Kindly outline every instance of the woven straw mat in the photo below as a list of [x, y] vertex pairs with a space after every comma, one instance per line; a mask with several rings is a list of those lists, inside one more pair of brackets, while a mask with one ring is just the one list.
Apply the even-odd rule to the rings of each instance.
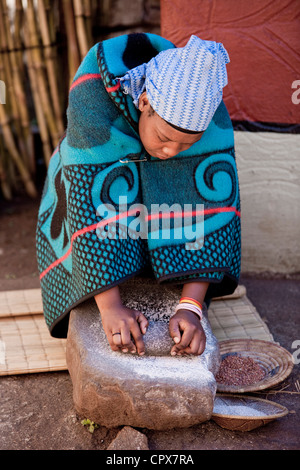
[[[66, 361], [66, 339], [51, 338], [43, 316], [41, 293], [40, 289], [23, 290], [0, 292], [0, 376], [9, 375], [52, 371], [67, 370]], [[246, 295], [246, 289], [240, 285], [234, 294], [211, 302], [208, 315], [213, 332], [219, 341], [236, 338], [245, 338], [260, 339], [273, 342], [273, 338], [264, 322]]]

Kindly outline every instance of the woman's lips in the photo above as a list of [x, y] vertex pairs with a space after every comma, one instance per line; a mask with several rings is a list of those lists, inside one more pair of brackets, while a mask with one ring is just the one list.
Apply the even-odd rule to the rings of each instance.
[[162, 159], [164, 160], [169, 158], [169, 157], [162, 154], [160, 154], [154, 151], [150, 152], [151, 151], [147, 151], [152, 157]]

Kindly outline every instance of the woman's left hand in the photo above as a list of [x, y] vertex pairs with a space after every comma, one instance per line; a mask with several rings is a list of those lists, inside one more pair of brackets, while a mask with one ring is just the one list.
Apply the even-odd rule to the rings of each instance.
[[170, 337], [171, 336], [175, 343], [171, 350], [171, 355], [200, 355], [204, 352], [206, 343], [206, 337], [200, 319], [192, 311], [181, 309], [170, 319], [169, 326]]

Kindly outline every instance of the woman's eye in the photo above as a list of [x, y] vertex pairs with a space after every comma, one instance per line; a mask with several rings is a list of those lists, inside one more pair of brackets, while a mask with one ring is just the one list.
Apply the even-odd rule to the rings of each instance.
[[165, 143], [169, 141], [169, 139], [164, 137], [161, 137], [161, 136], [157, 134], [158, 136], [158, 140], [159, 138], [160, 142], [164, 142]]

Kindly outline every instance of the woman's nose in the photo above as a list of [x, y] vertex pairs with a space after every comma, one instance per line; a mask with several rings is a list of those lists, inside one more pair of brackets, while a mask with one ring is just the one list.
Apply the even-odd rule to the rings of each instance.
[[176, 143], [169, 143], [169, 144], [164, 146], [162, 150], [163, 150], [164, 155], [165, 155], [168, 157], [172, 157], [178, 154], [179, 153], [181, 148], [180, 144]]

